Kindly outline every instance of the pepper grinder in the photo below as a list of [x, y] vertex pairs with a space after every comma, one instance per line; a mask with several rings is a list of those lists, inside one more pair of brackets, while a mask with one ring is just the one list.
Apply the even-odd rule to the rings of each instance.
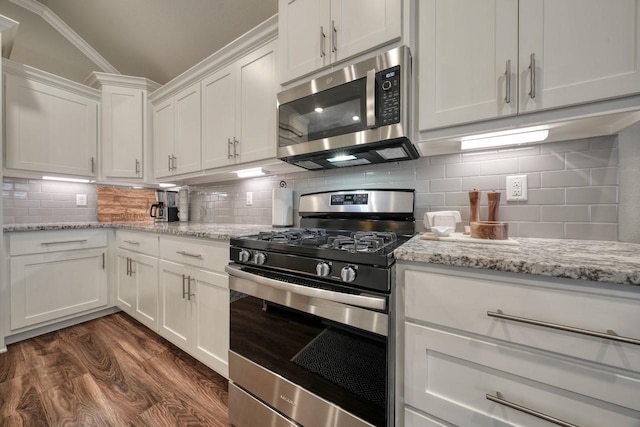
[[[470, 213], [470, 220], [469, 218], [470, 223], [480, 221], [480, 192], [475, 189], [473, 191], [469, 191]], [[464, 234], [470, 234], [468, 227], [465, 227], [465, 231]]]
[[488, 201], [488, 221], [494, 222], [498, 220], [499, 214], [498, 216], [499, 210], [500, 199], [501, 193], [495, 191], [487, 193]]

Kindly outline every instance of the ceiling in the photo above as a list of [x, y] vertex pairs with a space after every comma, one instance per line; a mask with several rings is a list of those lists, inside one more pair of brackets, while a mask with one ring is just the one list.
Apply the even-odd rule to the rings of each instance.
[[277, 0], [63, 0], [38, 0], [60, 18], [123, 75], [145, 77], [161, 84], [166, 83], [265, 20], [277, 13]]

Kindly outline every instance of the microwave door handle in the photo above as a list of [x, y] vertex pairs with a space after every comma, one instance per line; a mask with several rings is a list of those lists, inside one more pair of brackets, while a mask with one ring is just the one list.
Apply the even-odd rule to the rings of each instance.
[[224, 270], [231, 276], [251, 281], [267, 287], [270, 287], [297, 294], [360, 307], [383, 310], [387, 307], [385, 298], [371, 295], [358, 295], [332, 291], [304, 286], [272, 279], [243, 271], [238, 266], [227, 265]]
[[366, 124], [368, 128], [374, 128], [376, 125], [376, 117], [375, 80], [376, 74], [375, 69], [367, 70], [366, 83]]

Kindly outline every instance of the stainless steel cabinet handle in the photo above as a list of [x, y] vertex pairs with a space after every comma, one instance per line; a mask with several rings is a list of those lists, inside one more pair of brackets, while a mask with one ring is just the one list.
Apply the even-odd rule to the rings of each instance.
[[74, 240], [62, 241], [42, 242], [41, 245], [54, 245], [61, 244], [78, 243], [82, 243], [87, 242], [87, 239], [83, 239], [81, 240]]
[[95, 173], [95, 158], [93, 157], [91, 157], [91, 172], [94, 173]]
[[563, 421], [554, 417], [545, 414], [528, 408], [506, 400], [504, 400], [502, 395], [500, 392], [496, 392], [496, 396], [486, 394], [486, 399], [491, 401], [511, 408], [544, 420], [557, 425], [565, 427], [578, 427], [577, 425]]
[[183, 251], [177, 251], [178, 254], [190, 257], [202, 259], [204, 257], [200, 254], [193, 254]]
[[105, 270], [105, 254], [103, 251], [102, 256], [102, 269]]
[[628, 337], [619, 336], [614, 331], [610, 330], [603, 332], [589, 330], [575, 327], [562, 325], [543, 321], [510, 315], [503, 313], [502, 310], [497, 310], [496, 312], [488, 311], [487, 316], [503, 319], [539, 326], [590, 336], [600, 338], [631, 344], [640, 345], [640, 340]]
[[128, 257], [127, 256], [126, 263], [126, 275], [128, 276], [132, 275], [130, 273], [131, 270], [130, 267], [130, 263], [131, 259]]
[[507, 104], [510, 103], [511, 99], [511, 60], [507, 60], [506, 62], [505, 81], [505, 101]]
[[323, 58], [326, 56], [325, 47], [326, 39], [326, 35], [325, 35], [323, 26], [321, 26], [320, 29], [320, 57]]
[[171, 171], [172, 169], [172, 156], [170, 155], [168, 155], [168, 170]]
[[186, 277], [183, 273], [182, 275], [182, 298], [184, 299], [186, 294], [185, 289], [185, 283]]
[[529, 94], [530, 98], [534, 99], [536, 95], [535, 82], [536, 65], [535, 64], [535, 53], [531, 53], [530, 58], [530, 63], [529, 67], [530, 71], [530, 90]]
[[136, 241], [128, 240], [124, 240], [124, 243], [127, 243], [133, 245], [140, 245], [140, 242]]
[[135, 171], [136, 175], [139, 175], [140, 173], [140, 161], [137, 159], [135, 159]]
[[191, 278], [191, 276], [189, 276], [188, 279], [188, 289], [187, 298], [190, 302], [191, 298], [191, 297], [195, 297], [195, 293], [194, 295], [191, 291], [191, 284], [192, 280], [194, 283], [196, 279], [195, 278]]
[[238, 147], [240, 143], [234, 136], [233, 140], [234, 146], [234, 157], [238, 157]]
[[367, 71], [366, 82], [366, 101], [366, 123], [368, 128], [372, 128], [376, 126], [376, 109], [375, 86], [375, 70], [373, 69]]
[[175, 171], [176, 169], [177, 171], [177, 157], [174, 155], [172, 155], [171, 158], [171, 166], [172, 164], [171, 170]]
[[332, 51], [333, 53], [337, 52], [337, 30], [335, 26], [335, 22], [333, 19], [331, 23], [332, 27]]
[[231, 159], [233, 157], [231, 153], [231, 147], [233, 144], [230, 138], [228, 138], [228, 158]]

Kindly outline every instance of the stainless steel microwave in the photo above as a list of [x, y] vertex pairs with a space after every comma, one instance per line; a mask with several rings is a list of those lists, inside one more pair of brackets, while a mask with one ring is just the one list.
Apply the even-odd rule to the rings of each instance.
[[324, 169], [417, 159], [419, 154], [411, 142], [412, 120], [409, 108], [411, 104], [411, 56], [408, 47], [402, 46], [377, 56], [278, 93], [278, 158], [306, 169]]

